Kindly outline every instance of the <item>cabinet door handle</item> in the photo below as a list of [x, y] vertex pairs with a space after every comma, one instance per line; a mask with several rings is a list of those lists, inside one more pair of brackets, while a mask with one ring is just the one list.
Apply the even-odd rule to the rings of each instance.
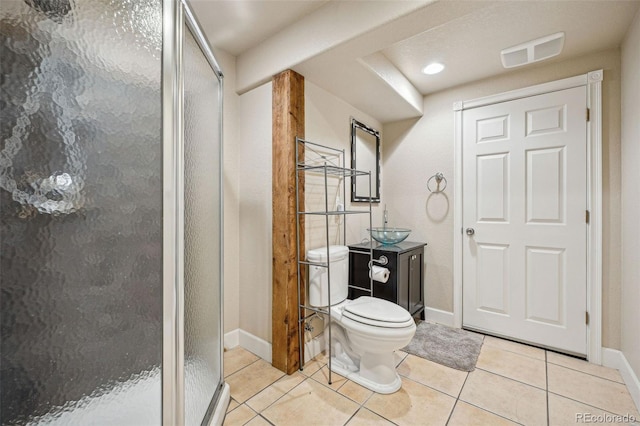
[[412, 255], [411, 258], [412, 261], [416, 260], [417, 256], [418, 255]]

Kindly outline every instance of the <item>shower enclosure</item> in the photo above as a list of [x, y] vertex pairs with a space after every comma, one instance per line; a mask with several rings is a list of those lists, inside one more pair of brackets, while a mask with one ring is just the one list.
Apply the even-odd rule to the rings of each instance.
[[222, 74], [185, 0], [2, 0], [0, 7], [0, 265], [0, 423], [4, 425], [44, 424], [75, 425], [199, 425], [221, 420], [230, 396], [222, 374]]

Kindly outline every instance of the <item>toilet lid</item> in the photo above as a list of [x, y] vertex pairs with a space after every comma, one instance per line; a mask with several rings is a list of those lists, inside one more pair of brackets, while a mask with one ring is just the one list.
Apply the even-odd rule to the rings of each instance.
[[405, 309], [398, 305], [386, 300], [367, 296], [363, 296], [344, 306], [343, 316], [359, 322], [380, 327], [393, 328], [405, 327], [412, 324], [413, 320], [409, 312]]

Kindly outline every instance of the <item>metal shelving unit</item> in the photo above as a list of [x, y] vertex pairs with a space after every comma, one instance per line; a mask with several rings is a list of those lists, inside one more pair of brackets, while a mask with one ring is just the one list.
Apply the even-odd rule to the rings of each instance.
[[[371, 173], [352, 169], [345, 167], [345, 151], [296, 138], [296, 213], [297, 263], [299, 355], [300, 371], [304, 365], [303, 353], [304, 323], [311, 317], [319, 313], [327, 316], [328, 326], [328, 364], [329, 370], [328, 383], [332, 383], [331, 360], [331, 305], [325, 309], [313, 307], [302, 303], [300, 296], [301, 285], [306, 285], [306, 266], [313, 266], [327, 269], [327, 287], [328, 303], [331, 303], [330, 252], [329, 236], [330, 232], [329, 217], [343, 216], [342, 244], [346, 246], [347, 216], [357, 214], [369, 214], [369, 229], [372, 229]], [[367, 210], [329, 210], [328, 177], [341, 177], [342, 200], [346, 203], [346, 178], [353, 178], [357, 176], [368, 176], [369, 182], [369, 201]], [[306, 259], [306, 253], [300, 253], [300, 237], [301, 217], [307, 216], [325, 216], [326, 258], [326, 263], [318, 262], [311, 262]], [[300, 209], [299, 187], [301, 174], [310, 174], [323, 177], [324, 181], [324, 210], [316, 211], [304, 211]], [[318, 158], [310, 162], [304, 158], [299, 158], [300, 145], [304, 146], [305, 158], [308, 150], [317, 154]], [[333, 153], [332, 157], [337, 159], [335, 164], [324, 153]], [[371, 242], [370, 251], [370, 258], [373, 262], [373, 245]], [[373, 290], [373, 283], [370, 279], [370, 287], [368, 291], [372, 294]], [[307, 311], [313, 312], [307, 315]]]

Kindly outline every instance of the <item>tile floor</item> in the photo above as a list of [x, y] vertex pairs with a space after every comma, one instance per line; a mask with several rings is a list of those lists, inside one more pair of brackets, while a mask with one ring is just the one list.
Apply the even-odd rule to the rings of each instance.
[[611, 416], [634, 416], [636, 424], [640, 425], [640, 416], [618, 371], [540, 349], [504, 340], [486, 336], [475, 370], [469, 374], [401, 352], [397, 352], [398, 370], [403, 382], [401, 390], [391, 395], [376, 394], [334, 373], [332, 386], [327, 384], [326, 356], [320, 355], [306, 365], [303, 371], [287, 376], [253, 354], [239, 347], [225, 352], [225, 378], [231, 389], [231, 400], [223, 425], [367, 425], [515, 425], [565, 425], [589, 423], [608, 424], [625, 424]]

